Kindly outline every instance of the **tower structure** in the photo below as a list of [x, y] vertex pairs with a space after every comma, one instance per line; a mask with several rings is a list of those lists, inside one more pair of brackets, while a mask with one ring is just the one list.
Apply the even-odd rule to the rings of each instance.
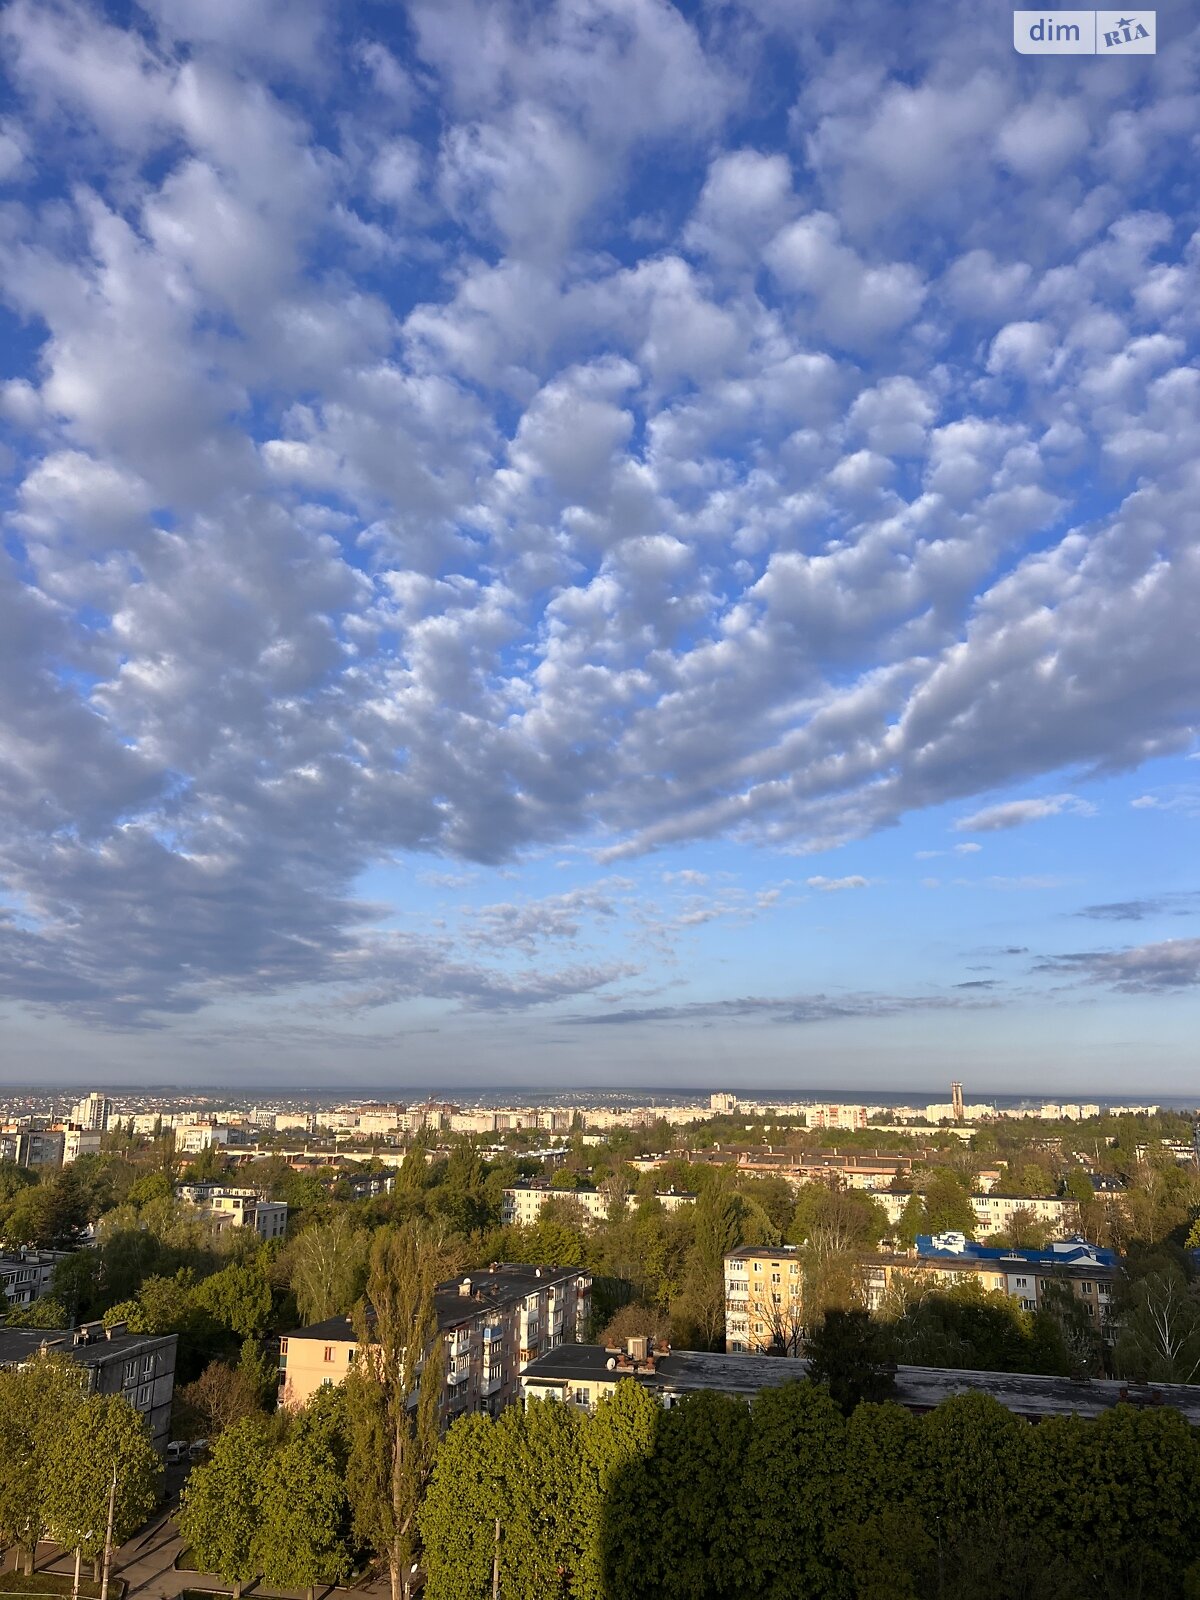
[[963, 1087], [962, 1083], [958, 1081], [953, 1081], [951, 1087], [952, 1112], [954, 1120], [960, 1123], [964, 1121], [964, 1110]]

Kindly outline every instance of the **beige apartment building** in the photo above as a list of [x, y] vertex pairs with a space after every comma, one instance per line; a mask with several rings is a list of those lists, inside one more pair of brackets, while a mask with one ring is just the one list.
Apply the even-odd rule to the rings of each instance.
[[730, 1352], [754, 1351], [797, 1355], [802, 1345], [802, 1264], [796, 1246], [783, 1245], [772, 1247], [746, 1247], [724, 1256], [726, 1343]]
[[[578, 1268], [499, 1263], [439, 1284], [436, 1299], [438, 1328], [445, 1345], [442, 1414], [445, 1424], [462, 1414], [482, 1411], [494, 1416], [520, 1396], [520, 1376], [530, 1361], [566, 1342], [575, 1343], [584, 1336], [591, 1311], [591, 1276]], [[302, 1406], [321, 1388], [341, 1382], [355, 1360], [358, 1346], [350, 1319], [342, 1316], [292, 1333], [280, 1341], [280, 1404], [290, 1408]]]
[[[1016, 1299], [1024, 1310], [1037, 1311], [1051, 1284], [1065, 1286], [1079, 1300], [1101, 1337], [1111, 1337], [1115, 1284], [1120, 1270], [1112, 1253], [1076, 1239], [1056, 1242], [1045, 1250], [1006, 1250], [974, 1244], [959, 1233], [920, 1238], [915, 1251], [871, 1254], [859, 1258], [857, 1270], [864, 1305], [878, 1311], [895, 1291], [905, 1288], [944, 1290], [969, 1281]], [[729, 1352], [797, 1354], [803, 1347], [803, 1269], [799, 1251], [794, 1246], [748, 1247], [727, 1254], [724, 1261], [726, 1341]]]
[[[566, 1200], [577, 1203], [593, 1223], [607, 1219], [610, 1201], [603, 1190], [591, 1188], [560, 1190], [544, 1184], [529, 1184], [506, 1188], [503, 1193], [501, 1217], [503, 1225], [528, 1225], [537, 1222], [543, 1208], [551, 1201]], [[656, 1193], [656, 1198], [668, 1212], [695, 1203], [695, 1192], [670, 1190]]]

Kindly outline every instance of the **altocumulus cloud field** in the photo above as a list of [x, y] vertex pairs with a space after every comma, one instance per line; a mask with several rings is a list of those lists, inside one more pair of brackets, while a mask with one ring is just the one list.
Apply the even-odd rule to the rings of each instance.
[[552, 1083], [638, 1061], [670, 1074], [794, 1078], [810, 1040], [852, 1078], [976, 1062], [993, 1074], [1183, 1072], [1200, 969], [1194, 884], [1200, 593], [1200, 441], [1197, 21], [1184, 3], [1159, 9], [1158, 55], [1124, 61], [1016, 56], [1009, 15], [974, 5], [671, 5], [650, 0], [322, 5], [313, 0], [156, 0], [117, 8], [13, 0], [0, 14], [7, 81], [0, 132], [4, 542], [0, 557], [0, 989], [16, 1077], [23, 1069], [297, 1073], [513, 1070]]

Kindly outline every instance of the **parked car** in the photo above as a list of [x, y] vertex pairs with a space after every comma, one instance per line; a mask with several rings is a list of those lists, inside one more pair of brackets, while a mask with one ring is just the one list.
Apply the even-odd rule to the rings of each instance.
[[179, 1463], [188, 1452], [189, 1447], [187, 1441], [177, 1440], [169, 1443], [167, 1447], [166, 1458], [168, 1463]]
[[200, 1460], [207, 1452], [209, 1448], [209, 1441], [206, 1439], [199, 1439], [192, 1442], [188, 1447], [188, 1453], [189, 1459], [193, 1461]]

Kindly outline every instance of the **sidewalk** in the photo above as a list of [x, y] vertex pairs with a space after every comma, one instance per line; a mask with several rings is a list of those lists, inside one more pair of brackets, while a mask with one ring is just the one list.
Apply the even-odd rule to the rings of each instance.
[[[170, 1510], [159, 1514], [115, 1554], [112, 1577], [125, 1581], [127, 1600], [174, 1600], [185, 1590], [229, 1594], [229, 1586], [213, 1574], [177, 1569], [174, 1564], [184, 1548]], [[317, 1600], [390, 1600], [390, 1586], [385, 1572], [350, 1589], [337, 1586], [317, 1587]], [[74, 1554], [43, 1543], [39, 1548], [36, 1570], [70, 1576], [74, 1567]], [[255, 1583], [242, 1590], [248, 1600], [305, 1600], [305, 1590], [281, 1590]], [[10, 1571], [14, 1558], [10, 1553], [0, 1565]], [[90, 1578], [92, 1569], [85, 1565], [83, 1577]]]

